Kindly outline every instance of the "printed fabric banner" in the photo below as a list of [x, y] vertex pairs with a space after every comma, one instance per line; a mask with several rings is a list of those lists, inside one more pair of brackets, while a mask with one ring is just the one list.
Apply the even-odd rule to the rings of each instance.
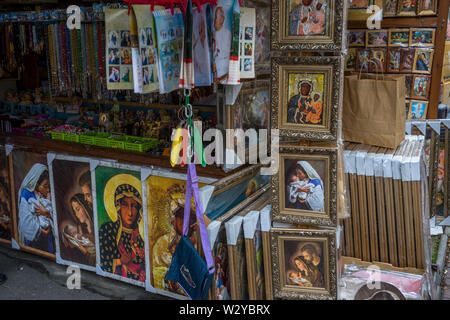
[[106, 52], [107, 55], [106, 60], [108, 76], [107, 83], [107, 90], [125, 90], [134, 89], [133, 80], [131, 40], [129, 18], [127, 9], [105, 9], [105, 18]]
[[193, 41], [194, 63], [194, 71], [195, 85], [196, 87], [203, 86], [210, 86], [212, 82], [211, 71], [211, 61], [209, 40], [210, 36], [210, 30], [208, 29], [207, 22], [206, 12], [209, 6], [208, 4], [201, 6], [200, 11], [197, 8], [193, 10]]
[[187, 3], [185, 15], [184, 26], [183, 56], [182, 63], [181, 67], [180, 88], [191, 89], [194, 87], [194, 77], [193, 50], [193, 25], [192, 4], [191, 0], [189, 0]]
[[159, 90], [161, 94], [168, 93], [179, 88], [183, 44], [184, 30], [183, 16], [180, 10], [176, 8], [173, 16], [170, 9], [157, 11], [154, 11], [153, 15], [154, 15], [157, 38], [158, 52], [159, 57], [158, 62], [158, 69]]
[[244, 79], [253, 78], [255, 77], [255, 41], [256, 21], [256, 17], [255, 8], [241, 8], [240, 23], [240, 45], [239, 49], [240, 65], [240, 77]]
[[238, 0], [234, 0], [233, 8], [232, 13], [232, 37], [230, 53], [229, 62], [229, 69], [227, 81], [227, 84], [235, 85], [240, 83], [240, 74], [239, 53], [239, 49], [240, 41], [239, 43], [240, 27], [240, 8]]
[[234, 0], [218, 0], [217, 4], [214, 8], [213, 33], [213, 46], [214, 50], [213, 63], [213, 75], [214, 83], [219, 84], [225, 84], [228, 78], [230, 57], [232, 36], [233, 14], [233, 8]]
[[[154, 19], [152, 14], [150, 14], [150, 5], [133, 5], [132, 7], [136, 16], [138, 32], [139, 43], [140, 61], [142, 69], [143, 80], [142, 87], [142, 94], [158, 91], [159, 88], [157, 72], [157, 59], [155, 41], [155, 34]], [[164, 7], [155, 6], [156, 10]]]

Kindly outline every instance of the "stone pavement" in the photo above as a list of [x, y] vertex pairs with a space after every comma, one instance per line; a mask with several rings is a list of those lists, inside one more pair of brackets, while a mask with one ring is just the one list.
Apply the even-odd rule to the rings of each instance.
[[67, 266], [59, 265], [52, 261], [35, 255], [24, 252], [11, 249], [0, 244], [0, 272], [7, 274], [8, 280], [2, 285], [0, 285], [0, 300], [24, 299], [31, 300], [39, 300], [43, 299], [54, 300], [123, 300], [152, 300], [169, 299], [165, 297], [147, 292], [146, 293], [145, 289], [119, 281], [99, 276], [92, 272], [81, 270], [81, 289], [68, 289], [66, 285], [67, 280], [70, 275], [66, 273]]

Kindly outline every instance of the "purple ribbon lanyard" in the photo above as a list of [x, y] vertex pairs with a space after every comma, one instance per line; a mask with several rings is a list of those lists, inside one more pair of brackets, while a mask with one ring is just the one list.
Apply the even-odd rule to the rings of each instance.
[[188, 236], [189, 227], [190, 213], [192, 192], [193, 192], [196, 209], [196, 218], [200, 225], [200, 233], [202, 245], [206, 260], [207, 266], [209, 273], [214, 273], [214, 267], [211, 249], [209, 240], [206, 228], [203, 217], [203, 212], [202, 205], [200, 201], [198, 185], [198, 180], [194, 163], [189, 163], [188, 166], [187, 176], [185, 204], [184, 211], [183, 232], [183, 236]]

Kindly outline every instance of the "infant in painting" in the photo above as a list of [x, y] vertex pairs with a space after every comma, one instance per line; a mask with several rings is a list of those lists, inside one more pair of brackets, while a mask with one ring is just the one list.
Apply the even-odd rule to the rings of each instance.
[[307, 196], [308, 196], [307, 192], [301, 192], [297, 191], [298, 189], [303, 187], [314, 188], [314, 184], [308, 182], [303, 180], [299, 180], [298, 176], [294, 173], [292, 173], [289, 177], [290, 181], [289, 186], [289, 195], [291, 202], [296, 202], [297, 198], [301, 200], [306, 200]]
[[[45, 198], [40, 198], [39, 200], [34, 198], [29, 198], [28, 202], [33, 211], [37, 208], [39, 207], [43, 207], [43, 208], [51, 213], [52, 211], [52, 204], [50, 200]], [[51, 226], [53, 227], [53, 223], [52, 219], [47, 216], [43, 215], [39, 215], [38, 218], [41, 229], [46, 230]]]
[[76, 227], [72, 225], [66, 225], [64, 228], [64, 234], [67, 239], [74, 245], [78, 247], [84, 247], [88, 253], [95, 253], [95, 246], [94, 244], [89, 238], [85, 237], [80, 233], [78, 231]]

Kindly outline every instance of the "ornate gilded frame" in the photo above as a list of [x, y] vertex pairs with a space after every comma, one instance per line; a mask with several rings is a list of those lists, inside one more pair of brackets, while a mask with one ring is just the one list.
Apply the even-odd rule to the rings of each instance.
[[[338, 113], [342, 103], [339, 88], [343, 87], [343, 56], [333, 57], [329, 57], [284, 57], [272, 58], [271, 108], [271, 129], [279, 129], [279, 136], [289, 138], [319, 140], [337, 140], [337, 127]], [[321, 126], [308, 124], [294, 124], [284, 123], [284, 115], [287, 111], [288, 99], [288, 72], [308, 73], [306, 72], [311, 72], [324, 71], [328, 74], [324, 87], [324, 96], [321, 100], [326, 102], [323, 107], [323, 123]]]
[[[273, 191], [272, 202], [272, 220], [278, 222], [296, 224], [306, 224], [328, 226], [337, 226], [337, 185], [338, 153], [337, 147], [325, 146], [309, 147], [290, 144], [280, 145], [279, 158], [279, 167], [278, 174], [272, 175], [271, 179], [272, 193]], [[285, 172], [284, 159], [313, 160], [322, 160], [326, 161], [326, 176], [324, 182], [324, 192], [325, 212], [317, 212], [309, 210], [305, 210], [285, 208]]]
[[327, 27], [326, 36], [288, 36], [287, 27], [288, 20], [286, 16], [286, 5], [287, 1], [272, 0], [271, 23], [271, 50], [310, 50], [315, 51], [319, 50], [330, 51], [341, 51], [345, 45], [346, 38], [344, 34], [344, 26], [346, 22], [347, 14], [347, 0], [332, 0], [328, 3], [331, 7], [329, 15], [329, 21], [331, 21]]
[[417, 13], [419, 16], [424, 15], [436, 15], [437, 11], [437, 0], [433, 0], [432, 10], [423, 10], [423, 0], [419, 0], [418, 3], [417, 9]]
[[[337, 300], [337, 266], [336, 233], [334, 230], [290, 229], [276, 228], [272, 228], [271, 233], [272, 266], [274, 297], [279, 299], [300, 300]], [[323, 242], [325, 264], [324, 272], [325, 288], [316, 288], [298, 287], [291, 285], [285, 285], [285, 256], [283, 242], [286, 240], [311, 241], [311, 242], [318, 241]]]

